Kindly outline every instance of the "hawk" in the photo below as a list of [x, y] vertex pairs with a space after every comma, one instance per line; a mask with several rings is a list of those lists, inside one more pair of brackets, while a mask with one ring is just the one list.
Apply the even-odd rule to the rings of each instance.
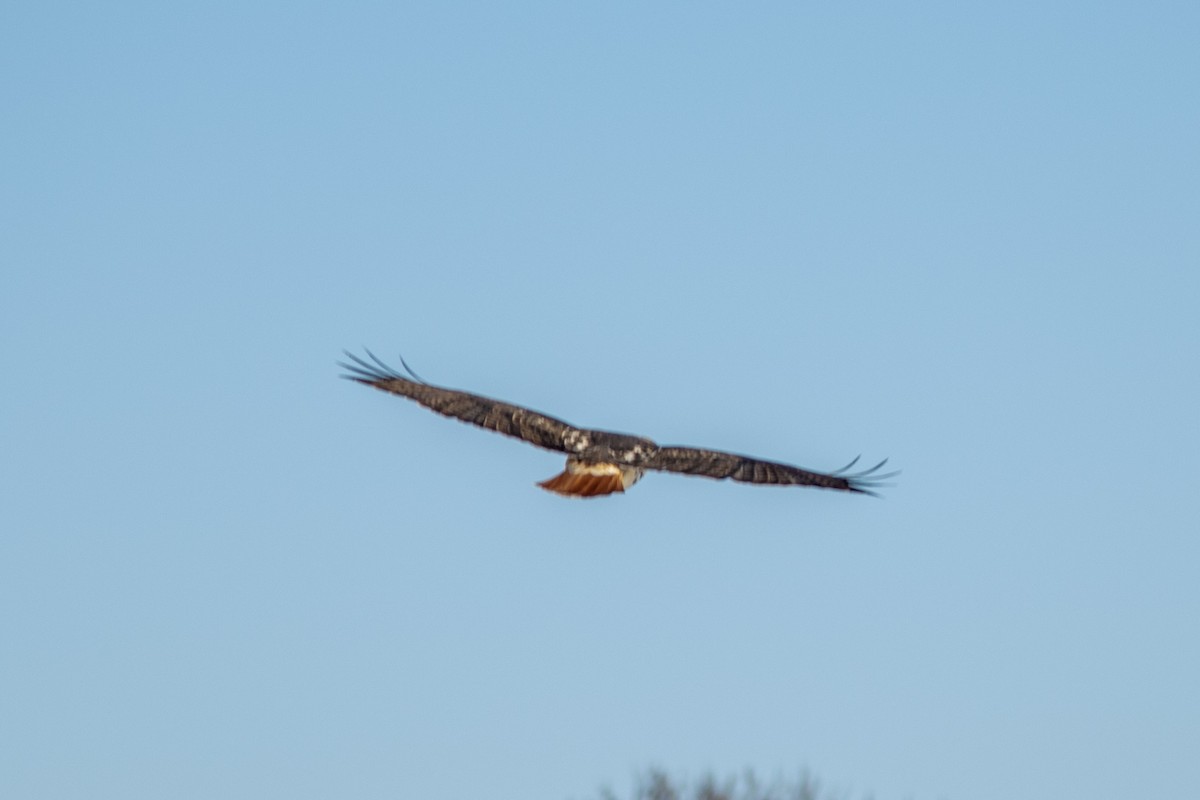
[[833, 473], [822, 473], [727, 452], [678, 446], [662, 446], [647, 438], [606, 431], [579, 428], [561, 420], [530, 409], [475, 394], [429, 384], [416, 375], [401, 358], [407, 376], [392, 369], [367, 350], [370, 362], [344, 350], [351, 363], [337, 362], [348, 373], [341, 377], [413, 400], [435, 412], [551, 450], [568, 454], [565, 471], [536, 485], [549, 491], [568, 497], [594, 497], [623, 492], [639, 480], [647, 469], [759, 484], [808, 486], [874, 495], [872, 490], [897, 473], [878, 474], [887, 459], [871, 468], [851, 474], [847, 471], [858, 462], [858, 458]]

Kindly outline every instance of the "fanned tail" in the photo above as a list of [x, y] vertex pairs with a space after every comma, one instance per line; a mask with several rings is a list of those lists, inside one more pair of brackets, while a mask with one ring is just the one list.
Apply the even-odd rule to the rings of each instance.
[[565, 471], [536, 485], [542, 488], [564, 496], [577, 497], [596, 497], [625, 491], [625, 486], [619, 471], [606, 474], [594, 474], [590, 472], [575, 472]]

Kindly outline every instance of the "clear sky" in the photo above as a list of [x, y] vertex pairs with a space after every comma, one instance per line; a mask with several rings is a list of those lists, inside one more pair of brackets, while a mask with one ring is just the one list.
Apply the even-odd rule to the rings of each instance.
[[[582, 798], [651, 764], [677, 773], [812, 770], [829, 784], [882, 799], [1200, 797], [1200, 369], [1200, 7], [1191, 2], [1119, 3], [131, 3], [9, 2], [0, 13], [0, 335], [6, 358], [0, 404], [0, 796], [8, 798]], [[832, 470], [859, 453], [904, 470], [882, 499], [651, 474], [624, 497], [570, 502], [536, 488], [563, 460], [337, 378], [341, 349], [368, 347], [393, 362], [400, 353], [428, 380], [529, 405], [578, 423]]]

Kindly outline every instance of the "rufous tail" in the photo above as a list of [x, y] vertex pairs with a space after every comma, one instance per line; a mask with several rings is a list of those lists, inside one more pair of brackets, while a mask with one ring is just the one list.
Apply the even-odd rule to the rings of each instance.
[[620, 472], [609, 474], [592, 474], [588, 472], [575, 472], [565, 471], [536, 485], [547, 490], [564, 496], [579, 497], [594, 497], [616, 493], [623, 493], [625, 489]]

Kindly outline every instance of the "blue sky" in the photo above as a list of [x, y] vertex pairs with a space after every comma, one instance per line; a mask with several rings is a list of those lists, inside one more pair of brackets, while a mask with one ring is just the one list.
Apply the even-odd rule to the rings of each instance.
[[[0, 795], [48, 798], [582, 798], [651, 764], [682, 773], [811, 769], [831, 785], [881, 798], [1194, 797], [1200, 789], [1200, 528], [1198, 524], [1200, 220], [1200, 11], [1190, 3], [827, 4], [759, 3], [119, 3], [10, 3], [0, 15], [0, 326], [7, 362], [0, 408]], [[428, 380], [530, 405], [577, 423], [832, 469], [859, 453], [904, 469], [883, 500], [652, 474], [624, 497], [572, 503], [533, 487], [562, 467], [558, 456], [457, 424], [337, 378], [342, 347], [403, 356]]]

